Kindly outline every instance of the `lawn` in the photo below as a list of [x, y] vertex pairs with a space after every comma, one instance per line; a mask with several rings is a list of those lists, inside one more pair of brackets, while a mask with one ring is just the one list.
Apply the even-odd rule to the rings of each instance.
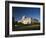
[[40, 30], [40, 24], [38, 23], [27, 24], [17, 23], [16, 21], [15, 26], [14, 24], [12, 30], [15, 31], [19, 31], [30, 30]]

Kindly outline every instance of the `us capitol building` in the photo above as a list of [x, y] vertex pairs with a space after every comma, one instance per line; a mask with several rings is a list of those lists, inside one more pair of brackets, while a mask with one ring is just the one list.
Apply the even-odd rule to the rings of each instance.
[[22, 19], [18, 20], [18, 24], [20, 22], [24, 24], [31, 24], [32, 21], [34, 23], [35, 22], [36, 23], [40, 22], [36, 19], [30, 18], [31, 17], [22, 16]]

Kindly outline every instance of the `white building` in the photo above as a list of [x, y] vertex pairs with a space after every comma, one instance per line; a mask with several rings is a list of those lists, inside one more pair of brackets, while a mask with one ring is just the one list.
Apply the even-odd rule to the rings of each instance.
[[38, 20], [36, 19], [31, 19], [33, 18], [23, 16], [22, 19], [21, 19], [17, 22], [20, 22], [24, 24], [31, 24], [32, 21], [34, 24], [34, 22], [38, 22]]
[[26, 18], [28, 17], [23, 16], [21, 20], [17, 21], [22, 23], [25, 24], [31, 24], [31, 18]]

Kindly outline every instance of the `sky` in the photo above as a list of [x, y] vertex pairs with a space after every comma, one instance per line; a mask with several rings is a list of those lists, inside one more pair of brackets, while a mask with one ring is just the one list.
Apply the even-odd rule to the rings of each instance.
[[39, 20], [40, 20], [40, 8], [36, 8], [28, 7], [12, 7], [12, 15], [15, 19], [17, 21], [21, 19], [22, 17], [23, 16], [35, 18]]

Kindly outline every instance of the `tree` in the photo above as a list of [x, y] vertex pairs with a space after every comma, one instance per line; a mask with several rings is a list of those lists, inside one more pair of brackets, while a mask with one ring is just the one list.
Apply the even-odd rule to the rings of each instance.
[[15, 20], [13, 16], [12, 18], [12, 29], [14, 32], [15, 28]]

